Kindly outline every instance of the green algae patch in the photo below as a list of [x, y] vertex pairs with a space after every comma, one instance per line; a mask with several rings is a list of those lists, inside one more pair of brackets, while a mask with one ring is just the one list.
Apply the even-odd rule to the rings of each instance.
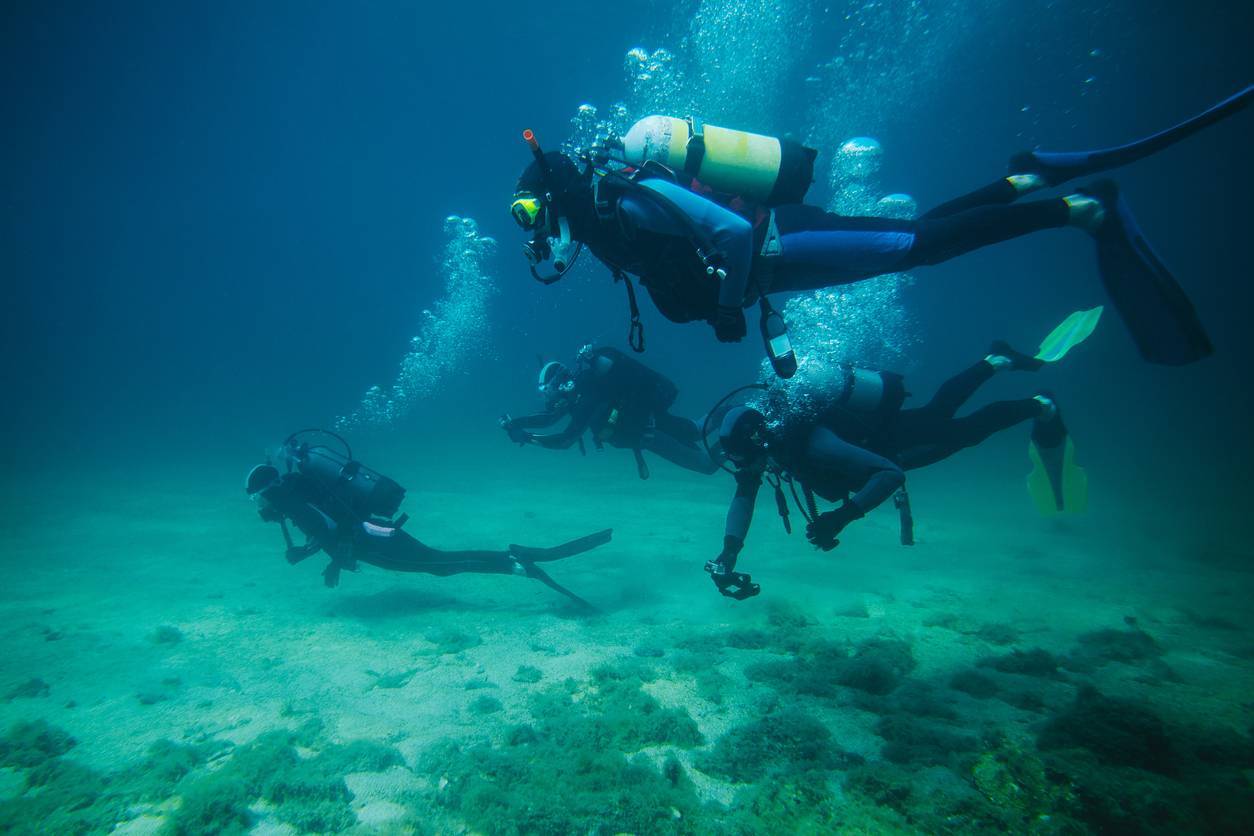
[[1038, 746], [1043, 750], [1073, 748], [1085, 749], [1107, 764], [1134, 767], [1167, 775], [1176, 773], [1180, 760], [1162, 720], [1145, 705], [1128, 700], [1106, 697], [1091, 686], [1085, 686], [1079, 691], [1073, 706], [1048, 720], [1038, 736]]
[[490, 695], [485, 694], [477, 697], [469, 704], [468, 709], [472, 714], [481, 716], [496, 713], [502, 711], [504, 707], [500, 700]]
[[64, 757], [74, 746], [74, 740], [64, 731], [40, 721], [16, 725], [0, 744], [6, 766], [25, 770], [22, 795], [0, 802], [0, 832], [17, 834], [76, 833], [108, 833], [119, 822], [130, 817], [129, 811], [138, 803], [162, 801], [170, 796], [183, 778], [201, 765], [213, 750], [210, 746], [184, 746], [164, 740], [153, 745], [141, 761], [119, 772], [107, 775]]
[[542, 691], [532, 699], [533, 724], [510, 727], [501, 746], [444, 741], [424, 754], [421, 770], [436, 779], [440, 787], [433, 801], [476, 831], [491, 834], [536, 833], [691, 833], [702, 808], [681, 765], [671, 756], [658, 765], [639, 750], [660, 746], [690, 748], [703, 742], [697, 726], [685, 710], [665, 708], [641, 688], [642, 681], [630, 667], [602, 667], [586, 682], [567, 681]]
[[117, 821], [124, 819], [130, 800], [103, 774], [70, 760], [53, 758], [31, 769], [26, 775], [25, 791], [23, 795], [0, 802], [0, 834], [52, 834], [109, 833]]
[[63, 730], [41, 719], [30, 722], [17, 722], [0, 741], [0, 766], [20, 768], [29, 768], [38, 766], [50, 759], [63, 755], [76, 745], [76, 740]]
[[635, 669], [607, 667], [594, 670], [592, 683], [586, 689], [573, 691], [568, 687], [548, 691], [533, 700], [532, 712], [543, 734], [554, 740], [577, 747], [587, 745], [609, 747], [622, 751], [633, 752], [648, 746], [665, 745], [688, 748], [700, 745], [703, 739], [695, 723], [685, 710], [664, 707], [641, 688], [642, 681]]
[[437, 655], [454, 655], [481, 645], [483, 640], [477, 633], [449, 628], [434, 628], [423, 635], [425, 639], [436, 646], [433, 652]]
[[51, 686], [41, 678], [35, 677], [13, 687], [4, 697], [4, 701], [8, 702], [18, 699], [35, 699], [49, 696], [51, 692]]
[[356, 824], [356, 817], [349, 805], [353, 797], [344, 781], [344, 775], [355, 772], [378, 772], [403, 763], [395, 749], [368, 741], [322, 745], [317, 724], [311, 724], [297, 731], [270, 731], [249, 744], [237, 748], [223, 766], [215, 771], [190, 777], [179, 789], [183, 801], [169, 823], [169, 832], [175, 834], [244, 832], [253, 824], [249, 807], [260, 799], [273, 806], [273, 817], [304, 832], [339, 832]]
[[450, 740], [431, 749], [423, 759], [422, 769], [440, 777], [436, 803], [462, 819], [475, 832], [487, 834], [644, 833], [693, 833], [701, 807], [680, 764], [669, 758], [659, 771], [643, 754], [628, 758], [613, 750], [558, 745], [550, 738], [537, 736], [504, 748], [482, 745], [463, 747]]
[[828, 641], [815, 641], [805, 644], [794, 658], [757, 663], [745, 667], [745, 675], [750, 681], [766, 684], [784, 694], [831, 699], [839, 695], [841, 686], [877, 696], [884, 696], [898, 688], [916, 665], [909, 643], [892, 637], [877, 637], [859, 644], [851, 654], [844, 645]]
[[513, 681], [526, 684], [533, 684], [537, 683], [543, 678], [543, 674], [541, 670], [533, 666], [525, 665], [520, 665], [512, 678]]
[[698, 758], [696, 764], [702, 772], [734, 782], [744, 783], [759, 780], [769, 775], [788, 774], [843, 769], [860, 762], [860, 757], [845, 752], [836, 745], [829, 730], [816, 718], [797, 710], [786, 710], [734, 728], [720, 737], [712, 749]]

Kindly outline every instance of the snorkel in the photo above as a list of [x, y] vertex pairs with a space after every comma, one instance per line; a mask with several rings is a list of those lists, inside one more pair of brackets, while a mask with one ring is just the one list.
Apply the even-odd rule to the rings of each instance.
[[[583, 244], [571, 238], [569, 222], [560, 210], [558, 191], [554, 186], [552, 172], [533, 131], [526, 128], [521, 136], [529, 147], [539, 169], [545, 190], [543, 198], [543, 220], [535, 224], [535, 230], [532, 240], [523, 244], [524, 254], [528, 261], [533, 278], [542, 284], [549, 285], [561, 279], [574, 265], [582, 251]], [[547, 261], [552, 261], [553, 272], [540, 273], [537, 269]]]

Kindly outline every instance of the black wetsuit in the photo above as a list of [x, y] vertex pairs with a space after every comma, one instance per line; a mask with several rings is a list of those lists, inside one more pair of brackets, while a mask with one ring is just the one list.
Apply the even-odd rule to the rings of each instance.
[[[897, 411], [884, 420], [870, 420], [854, 412], [834, 411], [818, 420], [786, 431], [770, 448], [770, 457], [777, 469], [787, 474], [817, 496], [832, 502], [845, 500], [849, 519], [859, 518], [892, 496], [905, 482], [904, 472], [938, 462], [963, 449], [977, 445], [995, 433], [1039, 416], [1043, 406], [1033, 398], [991, 403], [959, 419], [955, 413], [995, 371], [991, 365], [982, 360], [944, 383], [925, 407]], [[726, 535], [743, 541], [748, 531], [763, 471], [742, 470], [737, 473], [737, 490], [728, 513]]]
[[551, 449], [566, 449], [579, 441], [585, 432], [591, 432], [596, 443], [636, 451], [641, 478], [647, 478], [648, 470], [638, 452], [648, 450], [683, 468], [706, 474], [717, 472], [718, 464], [712, 461], [701, 443], [701, 431], [695, 421], [668, 412], [679, 392], [670, 380], [621, 352], [611, 348], [598, 348], [582, 354], [574, 375], [573, 386], [557, 407], [546, 412], [510, 419], [505, 429], [517, 431], [550, 426], [567, 417], [570, 421], [563, 430], [549, 434], [513, 433], [511, 437]]
[[[281, 521], [288, 544], [286, 556], [289, 563], [296, 564], [320, 551], [325, 551], [331, 560], [322, 573], [327, 587], [336, 587], [342, 570], [355, 571], [359, 562], [392, 571], [421, 573], [443, 576], [468, 573], [524, 575], [538, 580], [581, 603], [582, 599], [555, 583], [536, 563], [565, 558], [608, 542], [611, 534], [608, 530], [550, 549], [511, 545], [508, 550], [479, 550], [447, 551], [429, 547], [402, 530], [396, 521], [377, 519], [362, 519], [319, 482], [295, 470], [283, 475], [260, 492], [262, 519]], [[285, 523], [289, 520], [308, 538], [303, 546], [292, 543]]]
[[[795, 292], [850, 283], [883, 274], [936, 264], [976, 249], [1036, 231], [1068, 225], [1069, 207], [1061, 198], [1009, 205], [1018, 195], [1013, 183], [1004, 179], [934, 209], [917, 220], [843, 216], [804, 204], [784, 205], [750, 219], [679, 184], [652, 176], [629, 188], [613, 178], [597, 190], [602, 209], [595, 220], [580, 219], [577, 236], [611, 269], [637, 275], [663, 315], [676, 322], [703, 320], [715, 325], [721, 340], [738, 339], [744, 335], [743, 315], [728, 329], [726, 316], [752, 304], [761, 293]], [[723, 276], [711, 273], [692, 249], [693, 229], [720, 253]]]

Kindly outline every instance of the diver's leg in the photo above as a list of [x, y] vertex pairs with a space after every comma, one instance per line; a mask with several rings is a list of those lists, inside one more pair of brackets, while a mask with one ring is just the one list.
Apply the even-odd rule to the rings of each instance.
[[810, 290], [846, 284], [879, 275], [939, 263], [979, 248], [1041, 230], [1072, 225], [1087, 227], [1098, 221], [1101, 205], [1097, 200], [1080, 194], [1067, 197], [1015, 205], [983, 205], [947, 216], [914, 221], [884, 218], [845, 217], [806, 206], [777, 207], [775, 216], [778, 233], [779, 254], [767, 260], [770, 275], [768, 293]]
[[940, 461], [963, 449], [978, 445], [995, 433], [1026, 421], [1040, 417], [1045, 408], [1040, 400], [1031, 398], [1022, 400], [994, 402], [960, 419], [947, 418], [919, 424], [911, 428], [911, 435], [902, 434], [898, 439], [899, 451], [897, 459], [900, 466], [907, 470], [920, 468]]
[[475, 550], [455, 551], [438, 550], [427, 546], [403, 531], [388, 528], [391, 534], [366, 534], [360, 541], [354, 556], [360, 561], [391, 571], [424, 573], [440, 576], [449, 576], [462, 573], [521, 574], [524, 568], [506, 551]]
[[683, 468], [707, 475], [717, 471], [719, 466], [699, 443], [700, 431], [693, 422], [687, 419], [665, 414], [656, 418], [656, 425], [652, 431], [645, 434], [642, 440], [642, 447]]
[[367, 534], [367, 540], [357, 552], [359, 561], [393, 571], [426, 573], [438, 576], [448, 576], [463, 573], [500, 574], [522, 575], [539, 581], [584, 607], [594, 609], [590, 604], [555, 581], [534, 563], [541, 560], [554, 560], [580, 553], [609, 541], [611, 533], [607, 530], [548, 549], [531, 549], [520, 546], [511, 546], [509, 551], [472, 550], [446, 551], [429, 547], [402, 531], [391, 529], [391, 535]]
[[910, 410], [910, 412], [925, 411], [936, 417], [950, 418], [983, 384], [993, 377], [996, 372], [996, 367], [986, 359], [978, 362], [950, 378], [941, 385], [929, 402], [918, 410]]
[[920, 220], [944, 217], [982, 206], [1010, 204], [1026, 194], [1048, 186], [1045, 179], [1037, 174], [1012, 174], [967, 194], [941, 204], [920, 216]]
[[1071, 197], [1035, 201], [1014, 205], [977, 207], [946, 216], [921, 219], [915, 224], [915, 237], [904, 269], [924, 265], [935, 265], [980, 248], [1042, 230], [1075, 225], [1087, 225], [1091, 213], [1100, 209], [1100, 205], [1092, 199]]
[[915, 241], [916, 222], [911, 220], [871, 217], [848, 217], [826, 212], [805, 204], [776, 207], [775, 219], [778, 235], [778, 254], [763, 260], [763, 266], [769, 265], [767, 293], [780, 293], [820, 289], [849, 283], [903, 269]]

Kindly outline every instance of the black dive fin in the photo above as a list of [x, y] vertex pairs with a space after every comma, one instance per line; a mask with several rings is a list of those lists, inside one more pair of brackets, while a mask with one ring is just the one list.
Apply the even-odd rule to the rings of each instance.
[[538, 580], [547, 586], [565, 596], [581, 607], [590, 611], [597, 611], [597, 608], [570, 590], [561, 585], [536, 565], [524, 563], [524, 568], [528, 577]]
[[563, 559], [585, 552], [610, 542], [612, 535], [612, 529], [606, 529], [568, 542], [551, 548], [539, 548], [510, 544], [509, 549], [510, 554], [524, 562], [545, 562]]
[[1213, 353], [1213, 346], [1190, 301], [1170, 271], [1146, 239], [1114, 182], [1106, 180], [1081, 190], [1098, 198], [1105, 208], [1106, 216], [1096, 234], [1099, 270], [1106, 290], [1133, 338], [1142, 356], [1151, 363], [1167, 365], [1183, 365], [1203, 359]]
[[1105, 171], [1135, 162], [1156, 153], [1241, 110], [1254, 100], [1254, 85], [1250, 85], [1201, 113], [1177, 125], [1144, 138], [1115, 147], [1086, 151], [1068, 152], [1026, 151], [1012, 156], [1009, 167], [1011, 174], [1037, 173], [1054, 187], [1072, 179]]

